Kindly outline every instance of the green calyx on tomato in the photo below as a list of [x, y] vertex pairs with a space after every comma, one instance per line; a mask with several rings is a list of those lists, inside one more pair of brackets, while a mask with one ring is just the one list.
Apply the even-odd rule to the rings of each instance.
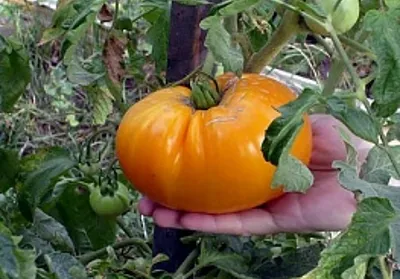
[[[355, 25], [358, 20], [360, 13], [360, 5], [359, 0], [342, 0], [335, 10], [335, 7], [338, 0], [314, 0], [313, 2], [317, 4], [324, 12], [327, 16], [328, 20], [330, 20], [333, 27], [337, 34], [342, 34], [348, 31]], [[325, 35], [329, 35], [329, 31], [324, 28], [311, 20], [305, 17], [305, 21], [310, 30], [318, 34]]]
[[92, 208], [95, 213], [100, 216], [116, 217], [128, 210], [131, 204], [128, 188], [123, 184], [119, 182], [116, 183], [117, 189], [108, 188], [104, 188], [99, 186], [95, 187], [91, 187], [90, 192], [89, 201]]

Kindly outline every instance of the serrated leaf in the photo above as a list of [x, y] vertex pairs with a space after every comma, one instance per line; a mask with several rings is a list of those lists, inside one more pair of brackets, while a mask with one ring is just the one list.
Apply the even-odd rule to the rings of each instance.
[[52, 188], [54, 184], [56, 179], [63, 174], [76, 165], [76, 162], [70, 158], [69, 151], [58, 148], [51, 148], [48, 152], [41, 156], [39, 164], [35, 166], [33, 170], [27, 174], [26, 180], [24, 181], [23, 186], [21, 190], [26, 196], [33, 209], [40, 204], [43, 197], [47, 194], [52, 192]]
[[255, 279], [256, 277], [251, 276], [247, 275], [249, 269], [244, 258], [238, 254], [229, 252], [218, 252], [214, 250], [209, 249], [205, 248], [208, 246], [203, 241], [201, 247], [201, 252], [198, 258], [198, 264], [204, 267], [209, 266], [214, 266], [232, 275], [236, 278], [243, 279]]
[[261, 0], [236, 0], [234, 1], [233, 1], [229, 4], [219, 10], [219, 14], [225, 17], [228, 16], [235, 15], [239, 13], [249, 9], [261, 2], [263, 1]]
[[348, 106], [343, 100], [335, 96], [333, 96], [328, 98], [326, 103], [328, 111], [330, 114], [342, 122], [352, 133], [365, 140], [377, 144], [379, 141], [379, 133], [376, 124], [371, 116], [362, 110], [353, 108]]
[[60, 279], [84, 279], [88, 278], [85, 268], [77, 259], [70, 254], [66, 253], [56, 252], [55, 253], [47, 254], [45, 257], [48, 266], [50, 270], [55, 276], [55, 278]]
[[[26, 51], [23, 47], [16, 44], [8, 44], [7, 48], [3, 47], [3, 49], [0, 53], [0, 112], [11, 112], [15, 104], [24, 92], [31, 79], [31, 72], [29, 62], [29, 57]], [[2, 42], [7, 40], [0, 35]]]
[[369, 261], [371, 257], [370, 255], [363, 255], [356, 257], [354, 260], [354, 266], [348, 269], [341, 275], [341, 279], [358, 279], [365, 278], [368, 268]]
[[275, 188], [283, 186], [285, 192], [298, 192], [305, 193], [313, 183], [314, 179], [313, 175], [309, 169], [300, 161], [296, 158], [290, 155], [282, 156], [280, 160], [276, 171], [273, 178], [271, 187]]
[[36, 234], [42, 239], [48, 241], [57, 249], [66, 252], [70, 252], [75, 253], [74, 245], [65, 227], [53, 218], [45, 213], [39, 209], [35, 210], [33, 229]]
[[69, 65], [68, 66], [66, 72], [68, 78], [70, 82], [74, 84], [83, 86], [87, 86], [92, 84], [104, 76], [104, 74], [94, 73], [92, 73], [83, 68], [77, 60], [78, 59], [73, 59]]
[[324, 248], [324, 244], [320, 243], [310, 245], [296, 248], [279, 256], [278, 261], [273, 257], [269, 257], [269, 259], [266, 259], [260, 263], [253, 263], [254, 273], [260, 276], [260, 278], [278, 279], [291, 278], [298, 278], [316, 267], [320, 258], [320, 255]]
[[216, 61], [220, 62], [223, 66], [225, 71], [233, 72], [239, 74], [243, 71], [244, 59], [240, 49], [236, 48], [232, 45], [232, 41], [231, 36], [224, 27], [221, 19], [217, 16], [210, 16], [203, 20], [200, 24], [201, 28], [207, 30], [206, 38], [204, 43], [207, 48], [212, 54]]
[[159, 71], [165, 71], [167, 66], [167, 61], [169, 30], [169, 10], [167, 9], [165, 10], [161, 10], [157, 19], [153, 23], [146, 34], [147, 39], [152, 46], [152, 52], [151, 54], [156, 64], [156, 69]]
[[10, 235], [0, 232], [0, 275], [5, 276], [1, 278], [14, 279], [36, 279], [36, 269], [35, 260], [36, 256], [34, 251], [29, 249], [23, 250], [19, 249], [16, 242]]
[[[358, 177], [356, 169], [342, 162], [334, 162], [334, 167], [340, 169], [339, 178], [339, 182], [342, 186], [351, 191], [361, 193], [361, 197], [366, 198], [372, 197], [376, 197], [387, 198], [396, 209], [398, 211], [400, 211], [400, 187], [375, 183], [371, 183], [361, 179]], [[400, 228], [400, 219], [393, 221], [390, 228], [393, 233], [392, 240], [392, 247], [394, 256], [398, 261], [400, 258], [400, 236], [398, 228]]]
[[51, 253], [55, 251], [50, 242], [46, 241], [41, 238], [34, 232], [30, 229], [24, 229], [21, 234], [24, 237], [21, 241], [21, 245], [23, 245], [33, 247], [36, 251], [38, 255], [41, 254], [46, 254]]
[[265, 159], [275, 165], [277, 165], [282, 154], [289, 144], [292, 139], [293, 135], [295, 135], [304, 121], [302, 116], [313, 106], [319, 103], [320, 98], [319, 94], [310, 89], [305, 89], [301, 95], [296, 99], [277, 109], [282, 114], [273, 121], [265, 132], [265, 137], [262, 144], [262, 151]]
[[19, 172], [19, 161], [18, 154], [16, 151], [0, 148], [0, 193], [4, 193], [6, 191], [10, 188], [15, 186], [15, 180]]
[[400, 15], [400, 9], [390, 9], [388, 10], [380, 9], [378, 10], [370, 10], [363, 19], [364, 23], [364, 28], [370, 33], [369, 40], [371, 47], [377, 58], [378, 68], [378, 75], [374, 83], [372, 90], [374, 99], [377, 103], [386, 105], [390, 104], [394, 104], [398, 107], [400, 103], [400, 96], [397, 91], [400, 87], [400, 81], [398, 77], [400, 73], [400, 47], [398, 43], [400, 40], [400, 29], [398, 28], [398, 19]]
[[369, 255], [373, 256], [384, 255], [389, 251], [390, 245], [390, 233], [389, 226], [397, 217], [396, 211], [388, 200], [383, 198], [374, 197], [364, 199], [359, 203], [357, 211], [353, 216], [351, 224], [345, 232], [340, 236], [334, 239], [329, 247], [324, 250], [321, 254], [321, 259], [316, 269], [311, 272], [312, 276], [303, 278], [326, 279], [339, 279], [343, 273], [355, 264], [354, 259], [362, 255]]
[[60, 198], [54, 211], [51, 215], [64, 225], [67, 230], [69, 235], [74, 243], [75, 249], [79, 254], [94, 250], [100, 249], [115, 242], [117, 229], [116, 220], [109, 218], [105, 218], [97, 215], [92, 209], [89, 202], [89, 193], [83, 189], [76, 187], [67, 187]]
[[[393, 165], [386, 152], [380, 148], [375, 146], [369, 152], [365, 162], [362, 166], [360, 172], [360, 176], [362, 179], [372, 183], [388, 184], [390, 179], [392, 176], [397, 179], [400, 179], [400, 178], [394, 168]], [[400, 146], [393, 146], [389, 148], [394, 157], [396, 162], [400, 162]]]
[[108, 90], [107, 88], [101, 87], [86, 87], [87, 92], [93, 108], [92, 115], [93, 113], [93, 123], [96, 125], [102, 125], [106, 122], [107, 118], [113, 110], [113, 102], [114, 98]]

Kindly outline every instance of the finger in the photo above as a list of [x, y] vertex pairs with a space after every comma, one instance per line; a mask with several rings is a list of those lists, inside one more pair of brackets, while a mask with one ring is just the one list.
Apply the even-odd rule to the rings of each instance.
[[137, 207], [138, 207], [139, 212], [143, 215], [148, 216], [152, 216], [154, 211], [156, 207], [156, 204], [152, 201], [146, 197], [144, 197], [140, 199]]
[[253, 209], [251, 210], [233, 214], [213, 215], [189, 213], [182, 216], [180, 221], [183, 227], [192, 230], [204, 232], [208, 233], [227, 234], [247, 236], [252, 235], [259, 235], [276, 233], [283, 230], [277, 226], [270, 213], [262, 209]]
[[180, 221], [181, 217], [181, 213], [178, 211], [173, 210], [160, 206], [159, 206], [154, 210], [153, 215], [153, 219], [156, 224], [161, 227], [172, 228], [180, 229], [184, 228], [181, 225]]

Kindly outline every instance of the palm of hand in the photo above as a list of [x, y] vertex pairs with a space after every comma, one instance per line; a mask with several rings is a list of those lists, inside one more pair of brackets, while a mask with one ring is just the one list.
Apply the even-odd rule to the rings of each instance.
[[[245, 235], [268, 234], [282, 232], [304, 232], [330, 230], [340, 230], [347, 226], [356, 208], [356, 202], [353, 194], [340, 186], [337, 181], [337, 171], [331, 168], [333, 160], [344, 160], [346, 156], [345, 147], [336, 128], [340, 124], [329, 116], [313, 115], [312, 119], [313, 125], [313, 153], [309, 167], [314, 175], [314, 184], [306, 194], [294, 193], [288, 193], [282, 197], [260, 207], [245, 211], [229, 214], [215, 215], [179, 212], [166, 208], [154, 203], [145, 197], [139, 202], [139, 210], [143, 215], [152, 216], [155, 222], [160, 226], [165, 227], [187, 229], [205, 232]], [[364, 159], [370, 146], [355, 137], [353, 142], [358, 148], [360, 162]]]

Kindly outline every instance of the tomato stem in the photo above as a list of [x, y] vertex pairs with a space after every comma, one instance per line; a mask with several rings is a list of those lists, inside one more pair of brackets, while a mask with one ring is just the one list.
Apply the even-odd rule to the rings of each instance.
[[204, 73], [200, 73], [204, 75], [209, 79], [212, 80], [216, 88], [213, 88], [208, 80], [200, 80], [199, 78], [191, 82], [191, 86], [192, 92], [191, 98], [194, 108], [201, 110], [206, 110], [210, 108], [218, 105], [221, 100], [221, 96], [220, 91], [218, 84], [215, 79]]
[[265, 67], [271, 63], [292, 38], [300, 32], [301, 28], [299, 24], [299, 15], [296, 11], [287, 10], [283, 16], [278, 28], [274, 33], [271, 38], [266, 45], [261, 48], [257, 53], [253, 54], [247, 63], [245, 68], [245, 72], [260, 73]]

